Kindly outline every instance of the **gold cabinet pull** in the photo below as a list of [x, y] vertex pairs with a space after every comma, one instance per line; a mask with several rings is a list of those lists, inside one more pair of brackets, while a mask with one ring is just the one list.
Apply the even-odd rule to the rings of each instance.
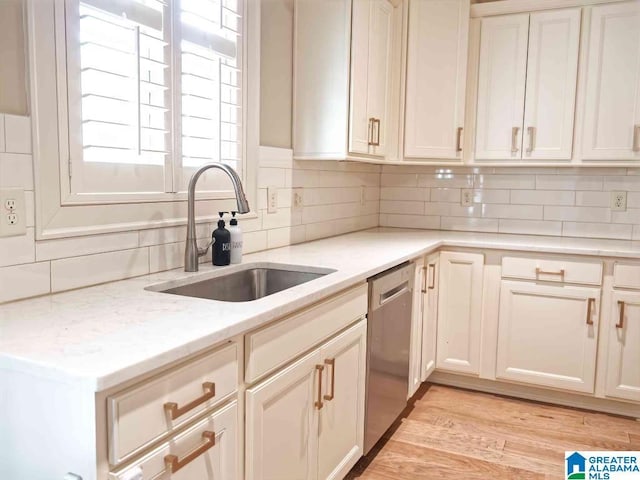
[[320, 410], [323, 408], [322, 395], [322, 373], [324, 369], [324, 365], [316, 365], [316, 367], [315, 367], [318, 372], [318, 389], [317, 400], [314, 404], [317, 409]]
[[594, 304], [595, 306], [596, 299], [594, 298], [588, 298], [587, 301], [587, 315], [586, 324], [589, 325], [593, 325], [594, 323], [592, 319], [592, 309]]
[[335, 389], [335, 358], [330, 358], [332, 359], [325, 359], [324, 363], [327, 365], [331, 366], [331, 385], [330, 394], [325, 394], [323, 398], [328, 401], [330, 401], [334, 399]]
[[422, 284], [421, 292], [423, 293], [427, 293], [427, 284], [428, 268], [427, 266], [423, 266], [422, 269], [423, 273]]
[[368, 145], [373, 146], [375, 145], [373, 138], [374, 138], [375, 119], [374, 117], [370, 117], [368, 121]]
[[432, 275], [430, 284], [428, 287], [428, 289], [433, 289], [435, 288], [436, 270], [436, 266], [433, 262], [432, 264], [429, 264], [429, 268], [433, 269], [432, 270]]
[[512, 130], [512, 135], [511, 154], [514, 155], [520, 150], [517, 146], [517, 140], [520, 127], [513, 127]]
[[640, 125], [634, 125], [632, 151], [635, 152], [640, 152], [640, 146], [638, 141], [640, 137]]
[[538, 276], [543, 274], [546, 275], [554, 275], [559, 276], [563, 279], [564, 279], [565, 273], [565, 269], [561, 269], [561, 270], [556, 272], [552, 271], [545, 271], [537, 267], [535, 271], [537, 277]]
[[535, 147], [535, 137], [536, 131], [535, 127], [531, 126], [529, 126], [528, 128], [527, 126], [527, 131], [529, 139], [529, 145], [526, 151], [527, 155], [531, 155]]
[[215, 383], [211, 382], [206, 382], [202, 384], [204, 392], [202, 396], [187, 404], [180, 408], [176, 402], [168, 402], [164, 404], [165, 411], [169, 413], [172, 421], [201, 404], [215, 397]]
[[620, 300], [618, 300], [619, 312], [619, 319], [618, 323], [614, 326], [618, 329], [622, 329], [624, 326], [624, 324], [625, 302]]
[[[373, 117], [368, 120], [371, 122], [371, 132], [369, 145], [374, 146], [380, 146], [380, 128], [381, 120]], [[374, 131], [376, 140], [373, 140], [374, 136]]]
[[462, 152], [461, 138], [462, 136], [463, 129], [462, 127], [458, 127], [457, 129], [456, 138], [456, 151], [457, 153]]
[[201, 455], [215, 446], [215, 432], [209, 431], [205, 431], [201, 433], [204, 440], [204, 443], [196, 449], [194, 450], [182, 459], [180, 459], [175, 455], [166, 455], [164, 458], [165, 465], [171, 474], [175, 473]]

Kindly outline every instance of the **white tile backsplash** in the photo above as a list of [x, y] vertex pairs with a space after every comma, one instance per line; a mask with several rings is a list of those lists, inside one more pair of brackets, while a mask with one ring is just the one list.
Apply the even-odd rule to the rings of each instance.
[[0, 187], [22, 187], [26, 190], [33, 190], [33, 164], [31, 154], [0, 153]]
[[29, 117], [20, 116], [5, 114], [4, 117], [5, 141], [5, 151], [11, 153], [15, 153], [30, 154], [32, 150], [31, 147], [31, 123]]
[[0, 114], [0, 152], [4, 152], [6, 151], [5, 146], [5, 116], [4, 114]]
[[0, 303], [12, 300], [46, 294], [51, 291], [50, 284], [50, 262], [42, 262], [40, 263], [31, 263], [0, 268]]

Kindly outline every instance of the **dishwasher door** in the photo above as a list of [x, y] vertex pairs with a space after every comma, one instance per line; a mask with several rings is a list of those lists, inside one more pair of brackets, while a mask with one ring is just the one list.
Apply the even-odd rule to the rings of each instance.
[[406, 264], [381, 274], [369, 280], [369, 296], [366, 395], [364, 453], [367, 454], [406, 407], [409, 384], [410, 343], [412, 310], [412, 295], [415, 264]]

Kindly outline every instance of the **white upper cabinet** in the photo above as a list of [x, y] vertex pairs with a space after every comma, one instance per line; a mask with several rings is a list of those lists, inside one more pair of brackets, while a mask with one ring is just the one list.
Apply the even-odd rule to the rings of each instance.
[[517, 159], [521, 157], [522, 131], [524, 110], [529, 14], [519, 14], [482, 19], [476, 134], [476, 159], [489, 160]]
[[354, 153], [381, 156], [386, 154], [386, 135], [389, 119], [387, 114], [388, 94], [390, 83], [390, 72], [394, 7], [386, 0], [353, 0], [352, 15], [351, 68], [350, 90], [351, 94], [349, 144], [349, 152]]
[[529, 14], [508, 15], [482, 19], [476, 135], [476, 160], [570, 160], [572, 156], [575, 102], [580, 33], [581, 9], [568, 9]]
[[588, 47], [588, 56], [585, 106], [582, 147], [582, 158], [589, 160], [640, 160], [640, 4], [634, 1], [592, 7], [591, 26]]
[[404, 154], [406, 158], [462, 159], [462, 130], [464, 123], [466, 76], [470, 0], [411, 0], [409, 4], [409, 18], [405, 105]]
[[581, 13], [580, 9], [570, 9], [532, 14], [530, 19], [523, 140], [523, 159], [560, 160], [571, 160], [574, 125], [574, 119]]

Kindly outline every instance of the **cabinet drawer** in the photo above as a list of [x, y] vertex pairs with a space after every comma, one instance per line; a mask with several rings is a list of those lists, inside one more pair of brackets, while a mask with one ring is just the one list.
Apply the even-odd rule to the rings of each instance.
[[[151, 480], [161, 478], [171, 478], [171, 480], [215, 480], [219, 479], [230, 480], [238, 480], [237, 427], [237, 402], [235, 401], [227, 406], [206, 418], [170, 441], [165, 443], [127, 468], [110, 474], [109, 480], [121, 480], [130, 477], [137, 471], [142, 473], [142, 480]], [[177, 463], [172, 474], [168, 471], [171, 458], [167, 459], [169, 455], [175, 455]]]
[[287, 363], [296, 357], [365, 315], [367, 310], [367, 286], [363, 285], [339, 294], [332, 298], [308, 309], [245, 336], [246, 362], [246, 370], [245, 381], [250, 384], [264, 375]]
[[636, 289], [640, 289], [640, 264], [616, 262], [614, 265], [613, 282], [614, 287]]
[[601, 285], [602, 281], [602, 270], [603, 266], [602, 261], [576, 260], [557, 258], [517, 257], [509, 257], [505, 256], [502, 260], [502, 278], [516, 278], [528, 280], [536, 280], [554, 282], [560, 282], [593, 285]]
[[[206, 354], [182, 367], [154, 378], [108, 398], [109, 460], [112, 465], [116, 465], [144, 446], [181, 426], [196, 415], [228, 398], [236, 391], [238, 382], [238, 344], [232, 344], [216, 351]], [[169, 403], [176, 404], [171, 412]]]

